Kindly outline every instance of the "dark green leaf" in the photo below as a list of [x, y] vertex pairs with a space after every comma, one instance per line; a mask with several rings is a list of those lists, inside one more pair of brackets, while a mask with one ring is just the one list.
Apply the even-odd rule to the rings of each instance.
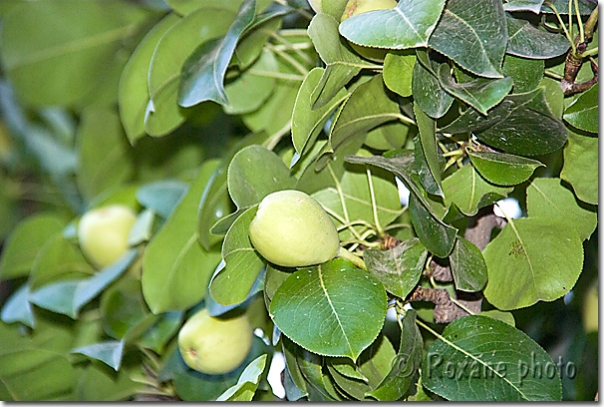
[[[356, 360], [364, 349], [374, 341], [382, 327], [386, 312], [386, 293], [381, 283], [377, 279], [366, 272], [351, 266], [349, 262], [341, 259], [336, 259], [311, 269], [301, 270], [291, 275], [276, 292], [270, 306], [270, 313], [277, 327], [292, 340], [308, 350], [319, 354], [333, 356], [347, 356]], [[363, 313], [358, 313], [358, 303], [363, 303]]]
[[524, 333], [503, 322], [480, 315], [472, 315], [455, 320], [446, 327], [442, 334], [430, 347], [422, 365], [422, 384], [431, 391], [451, 401], [532, 401], [561, 400], [562, 396], [560, 379], [555, 364], [551, 358], [540, 346]]
[[586, 92], [583, 93], [565, 110], [563, 119], [578, 129], [597, 134], [599, 130], [598, 113], [599, 110], [598, 87], [597, 83]]
[[449, 255], [455, 243], [455, 238], [457, 233], [457, 229], [445, 223], [437, 217], [433, 217], [416, 195], [412, 194], [409, 198], [409, 212], [414, 229], [422, 244], [432, 253], [439, 257], [445, 257]]
[[74, 349], [71, 353], [79, 353], [101, 361], [111, 367], [117, 372], [120, 368], [124, 347], [124, 341], [107, 341], [105, 342], [98, 343]]
[[488, 279], [484, 294], [489, 303], [502, 310], [510, 310], [529, 306], [541, 300], [552, 301], [563, 296], [571, 290], [582, 270], [583, 252], [581, 240], [573, 229], [561, 224], [553, 224], [548, 220], [536, 218], [525, 218], [512, 221], [488, 244], [483, 253], [487, 265]]
[[182, 79], [180, 85], [178, 103], [184, 107], [190, 107], [205, 101], [211, 100], [223, 105], [229, 104], [224, 88], [224, 80], [229, 63], [234, 53], [236, 45], [240, 37], [253, 21], [256, 4], [255, 0], [246, 0], [242, 5], [237, 16], [224, 37], [202, 44], [186, 61], [182, 69]]
[[485, 261], [480, 250], [472, 243], [462, 237], [458, 236], [457, 240], [452, 252], [449, 257], [450, 265], [454, 280], [456, 289], [461, 291], [476, 292], [483, 289], [487, 281], [487, 270]]
[[537, 88], [543, 78], [545, 64], [543, 60], [538, 60], [522, 58], [511, 55], [506, 55], [504, 59], [503, 70], [504, 74], [512, 78], [513, 82], [513, 93], [523, 93], [530, 92]]
[[581, 200], [590, 204], [597, 205], [599, 200], [598, 193], [598, 147], [599, 141], [597, 137], [587, 137], [570, 131], [569, 134], [568, 143], [564, 149], [564, 163], [559, 177], [570, 183], [577, 197]]
[[[265, 14], [261, 14], [246, 31], [243, 36], [238, 42], [235, 52], [238, 67], [241, 69], [246, 69], [252, 65], [259, 57], [262, 58], [263, 51], [267, 42], [282, 25], [282, 17], [290, 10], [285, 7]], [[256, 4], [259, 11], [262, 7], [261, 1]]]
[[413, 69], [412, 86], [412, 92], [415, 103], [430, 117], [437, 119], [445, 115], [453, 103], [454, 99], [451, 95], [444, 90], [434, 72], [434, 68], [439, 69], [439, 64], [431, 61], [427, 53], [417, 50], [417, 59], [419, 63], [416, 62]]
[[470, 7], [465, 0], [449, 0], [435, 30], [428, 42], [428, 46], [450, 58], [465, 69], [477, 75], [492, 78], [502, 78], [501, 68], [507, 41], [507, 33], [505, 17], [501, 0], [474, 0]]
[[375, 276], [383, 283], [386, 290], [390, 293], [400, 298], [405, 298], [416, 286], [422, 274], [427, 257], [427, 251], [417, 238], [413, 238], [403, 242], [392, 249], [384, 251], [376, 250], [366, 250], [364, 253], [364, 259], [367, 265], [368, 271]]
[[[564, 15], [568, 15], [568, 0], [553, 0], [546, 2], [544, 1], [540, 11], [543, 13], [548, 13], [552, 14], [553, 11], [550, 4], [555, 7], [559, 14]], [[587, 15], [591, 14], [594, 9], [597, 5], [597, 3], [589, 0], [580, 0], [578, 3], [580, 15]], [[575, 14], [575, 10], [573, 6], [572, 14]]]
[[216, 251], [207, 251], [199, 244], [197, 228], [195, 221], [201, 196], [218, 163], [215, 159], [205, 162], [186, 194], [179, 202], [162, 227], [147, 246], [143, 255], [142, 285], [144, 297], [152, 312], [156, 314], [169, 310], [183, 310], [200, 301], [205, 295], [207, 283], [214, 269], [220, 260], [220, 254]]
[[122, 340], [129, 329], [143, 320], [149, 313], [143, 298], [140, 280], [128, 278], [119, 281], [104, 292], [101, 297], [101, 302], [100, 309], [103, 316], [103, 327], [105, 332], [115, 339]]
[[339, 28], [341, 35], [353, 43], [370, 47], [397, 49], [415, 48], [427, 45], [428, 39], [434, 30], [445, 5], [445, 0], [430, 0], [424, 1], [419, 4], [410, 0], [400, 0], [394, 9], [378, 10], [367, 13], [361, 13], [348, 18], [341, 23]]
[[[418, 175], [421, 183], [428, 193], [444, 197], [444, 194], [442, 190], [441, 169], [439, 158], [436, 136], [436, 122], [423, 112], [416, 103], [414, 109], [415, 118], [419, 131], [419, 143], [416, 144], [416, 165], [418, 165]], [[424, 168], [428, 171], [422, 171], [424, 166], [419, 166], [417, 162], [421, 160], [427, 164]], [[419, 157], [417, 153], [418, 149], [422, 149]], [[423, 180], [427, 178], [427, 182]]]
[[508, 34], [507, 53], [513, 55], [533, 59], [550, 59], [561, 55], [567, 52], [571, 45], [564, 35], [552, 33], [535, 28], [528, 21], [517, 19], [507, 14], [506, 18]]
[[451, 124], [440, 130], [446, 133], [457, 133], [474, 132], [481, 141], [510, 153], [530, 156], [547, 154], [558, 150], [565, 144], [567, 137], [567, 131], [564, 125], [554, 117], [545, 99], [543, 89], [539, 88], [529, 93], [508, 96], [498, 105], [489, 111], [486, 117], [473, 109], [468, 109]]
[[535, 170], [539, 167], [545, 166], [541, 162], [528, 158], [495, 152], [472, 151], [468, 151], [468, 155], [473, 165], [480, 174], [488, 181], [499, 185], [508, 186], [516, 185], [528, 180]]

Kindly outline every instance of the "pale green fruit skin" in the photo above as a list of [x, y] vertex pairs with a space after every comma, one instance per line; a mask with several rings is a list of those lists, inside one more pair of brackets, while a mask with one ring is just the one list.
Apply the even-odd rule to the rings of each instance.
[[203, 309], [189, 318], [178, 333], [178, 346], [184, 361], [189, 367], [204, 374], [215, 375], [224, 374], [232, 371], [242, 364], [251, 349], [253, 338], [253, 331], [246, 314], [228, 319], [217, 318], [210, 316], [207, 310]]
[[[398, 1], [394, 0], [349, 0], [346, 6], [344, 13], [342, 14], [341, 21], [343, 21], [352, 16], [371, 11], [389, 9], [396, 7]], [[366, 47], [351, 43], [351, 46], [362, 56], [370, 60], [378, 62], [384, 60], [387, 50], [376, 48]]]
[[339, 250], [339, 238], [337, 230], [332, 220], [319, 203], [308, 195], [300, 191], [290, 190], [285, 190], [273, 193], [265, 197], [260, 204], [257, 212], [249, 227], [249, 237], [254, 247], [265, 259], [274, 264], [286, 267], [300, 267], [323, 263], [335, 257]]
[[84, 254], [92, 264], [99, 268], [103, 268], [112, 264], [122, 256], [129, 249], [128, 238], [130, 231], [136, 220], [136, 213], [130, 208], [123, 205], [110, 205], [94, 209], [89, 211], [83, 215], [78, 224], [77, 235], [80, 246]]

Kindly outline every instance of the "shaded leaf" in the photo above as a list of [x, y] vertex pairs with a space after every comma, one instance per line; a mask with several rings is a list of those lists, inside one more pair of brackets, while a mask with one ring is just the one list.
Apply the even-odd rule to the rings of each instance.
[[107, 341], [105, 342], [97, 343], [72, 350], [72, 353], [79, 353], [101, 361], [111, 367], [117, 372], [120, 368], [124, 347], [124, 341]]
[[[382, 327], [386, 312], [386, 293], [379, 280], [367, 273], [350, 265], [346, 260], [336, 259], [310, 269], [301, 270], [291, 275], [280, 287], [275, 294], [270, 306], [270, 313], [274, 322], [281, 331], [299, 345], [315, 353], [332, 356], [348, 356], [354, 360], [374, 341]], [[358, 313], [357, 303], [364, 303], [364, 313]]]
[[523, 93], [530, 92], [537, 88], [543, 78], [545, 65], [544, 60], [527, 59], [507, 54], [504, 59], [503, 70], [504, 75], [511, 77], [513, 81], [513, 93]]
[[224, 78], [230, 61], [234, 53], [237, 42], [242, 34], [252, 24], [255, 13], [256, 4], [255, 0], [246, 0], [242, 5], [236, 18], [229, 28], [224, 37], [202, 44], [185, 62], [182, 69], [182, 78], [179, 89], [178, 104], [184, 107], [190, 107], [199, 103], [210, 100], [223, 105], [229, 105], [224, 88]]
[[384, 60], [383, 75], [386, 86], [392, 91], [404, 97], [408, 97], [412, 95], [412, 87], [413, 69], [416, 62], [416, 56], [413, 54], [389, 52]]
[[516, 185], [528, 180], [535, 170], [539, 167], [545, 166], [541, 162], [531, 159], [519, 156], [495, 152], [471, 151], [467, 152], [472, 164], [479, 173], [488, 181], [499, 185], [508, 186]]
[[[419, 142], [416, 146], [416, 165], [419, 169], [418, 174], [420, 181], [428, 193], [444, 197], [444, 194], [442, 190], [441, 169], [439, 158], [436, 135], [436, 122], [423, 112], [418, 105], [414, 104], [414, 109], [415, 120], [419, 130]], [[422, 167], [418, 165], [419, 159], [427, 164], [426, 167], [427, 171], [421, 171]], [[421, 148], [421, 157], [417, 155], [418, 148]], [[429, 181], [423, 181], [426, 177]]]
[[592, 133], [598, 133], [599, 129], [598, 114], [599, 110], [598, 95], [598, 85], [597, 83], [588, 90], [589, 91], [583, 93], [565, 110], [563, 119], [576, 128], [582, 130]]
[[403, 242], [392, 249], [384, 251], [378, 250], [365, 250], [364, 257], [369, 272], [380, 280], [388, 292], [400, 298], [405, 298], [415, 287], [419, 281], [424, 268], [428, 252], [416, 237]]
[[439, 64], [434, 62], [429, 59], [428, 54], [417, 50], [417, 57], [418, 63], [414, 64], [412, 79], [412, 91], [414, 102], [418, 106], [430, 117], [437, 119], [445, 115], [454, 101], [454, 98], [444, 90], [434, 71], [435, 67], [439, 71]]
[[[451, 401], [529, 401], [562, 400], [560, 379], [552, 359], [538, 344], [521, 331], [503, 322], [480, 315], [461, 317], [449, 324], [438, 339], [432, 343], [425, 357], [422, 368], [422, 384], [431, 391]], [[550, 365], [554, 368], [554, 377], [536, 370]]]
[[229, 388], [218, 397], [215, 401], [251, 401], [259, 384], [260, 376], [264, 370], [266, 362], [267, 356], [266, 354], [255, 359], [249, 364], [245, 368], [238, 379], [237, 384]]
[[500, 310], [510, 310], [529, 306], [541, 300], [550, 301], [560, 298], [571, 290], [582, 270], [583, 252], [581, 241], [577, 234], [566, 226], [537, 218], [524, 218], [508, 223], [498, 236], [489, 243], [483, 252], [488, 272], [488, 280], [484, 293], [488, 301]]
[[482, 290], [487, 282], [487, 266], [480, 250], [472, 243], [462, 237], [458, 236], [456, 243], [449, 257], [450, 265], [455, 284], [455, 288], [460, 291], [475, 292]]
[[508, 35], [508, 40], [506, 52], [512, 55], [533, 59], [550, 59], [561, 55], [567, 52], [571, 45], [564, 35], [540, 30], [534, 27], [527, 21], [515, 18], [506, 14], [506, 19]]
[[595, 137], [587, 137], [570, 131], [569, 134], [568, 142], [564, 149], [564, 163], [560, 174], [560, 178], [570, 183], [577, 197], [581, 200], [590, 204], [598, 205], [598, 148], [599, 140]]
[[185, 183], [174, 180], [162, 180], [146, 184], [138, 188], [136, 192], [136, 199], [140, 204], [165, 218], [168, 218], [187, 191], [188, 187]]
[[409, 212], [412, 224], [417, 235], [424, 246], [432, 253], [439, 257], [445, 257], [449, 255], [455, 243], [455, 238], [457, 233], [457, 229], [448, 225], [437, 217], [431, 216], [430, 212], [413, 193], [409, 198]]
[[1, 314], [0, 315], [2, 322], [9, 324], [15, 322], [19, 322], [33, 329], [35, 325], [34, 315], [33, 314], [31, 305], [28, 300], [29, 292], [29, 285], [24, 283], [21, 287], [13, 292], [3, 305]]
[[470, 7], [465, 0], [449, 0], [435, 30], [428, 42], [428, 46], [445, 55], [467, 70], [477, 75], [492, 78], [502, 78], [501, 68], [507, 41], [507, 31], [504, 11], [500, 0], [483, 0], [473, 1]]

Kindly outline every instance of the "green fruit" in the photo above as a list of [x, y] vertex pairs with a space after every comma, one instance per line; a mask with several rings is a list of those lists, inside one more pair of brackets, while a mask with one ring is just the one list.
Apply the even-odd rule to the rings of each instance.
[[[352, 16], [371, 11], [389, 9], [396, 7], [398, 1], [394, 0], [349, 0], [341, 17], [341, 22]], [[351, 43], [351, 45], [355, 51], [365, 58], [374, 61], [383, 61], [388, 51], [383, 49], [368, 47], [366, 47]]]
[[79, 222], [77, 233], [79, 244], [85, 256], [98, 268], [103, 268], [112, 264], [122, 256], [129, 249], [128, 238], [130, 231], [136, 220], [136, 215], [132, 209], [123, 205], [111, 205], [92, 210], [84, 214]]
[[251, 348], [253, 340], [253, 331], [245, 313], [236, 317], [226, 319], [210, 316], [207, 310], [203, 309], [188, 319], [181, 329], [178, 335], [178, 342], [179, 350], [186, 364], [191, 368], [202, 373], [214, 375], [229, 373], [243, 363]]
[[260, 204], [257, 212], [249, 227], [249, 237], [254, 247], [265, 259], [274, 264], [286, 267], [300, 267], [323, 263], [335, 257], [339, 250], [339, 239], [337, 230], [332, 220], [319, 203], [308, 195], [300, 191], [290, 190], [285, 190], [273, 193], [265, 197]]

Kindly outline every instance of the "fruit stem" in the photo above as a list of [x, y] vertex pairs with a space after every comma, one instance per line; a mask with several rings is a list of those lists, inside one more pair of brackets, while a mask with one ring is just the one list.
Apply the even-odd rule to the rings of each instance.
[[350, 261], [351, 262], [356, 266], [366, 271], [367, 271], [367, 267], [366, 264], [362, 258], [354, 254], [343, 247], [340, 247], [337, 257], [343, 258]]

